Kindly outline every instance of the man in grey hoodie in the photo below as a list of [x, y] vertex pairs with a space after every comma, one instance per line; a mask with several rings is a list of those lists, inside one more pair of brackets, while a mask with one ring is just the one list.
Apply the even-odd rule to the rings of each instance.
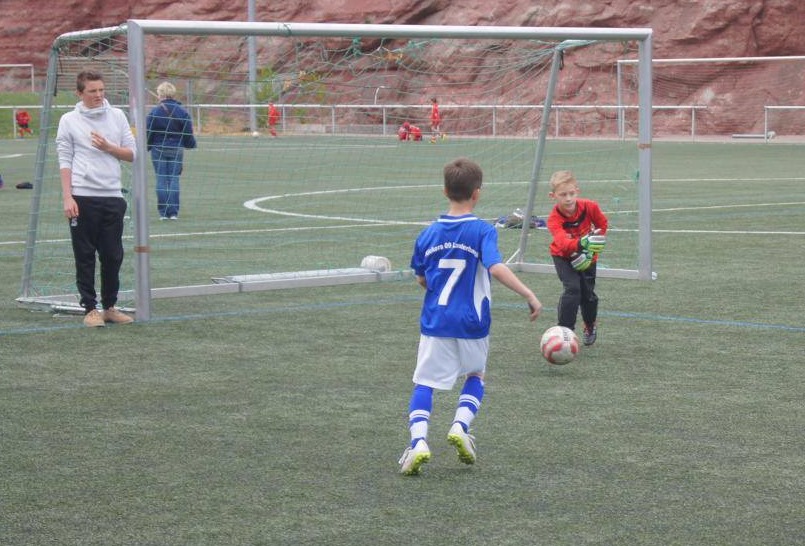
[[[127, 205], [122, 193], [120, 161], [132, 162], [135, 158], [136, 144], [127, 119], [122, 110], [112, 107], [104, 96], [105, 88], [102, 74], [91, 71], [83, 71], [77, 75], [77, 94], [80, 99], [74, 110], [61, 117], [56, 139], [61, 181], [64, 213], [69, 221], [72, 245], [76, 268], [76, 282], [80, 297], [80, 305], [85, 309], [84, 324], [90, 327], [105, 326], [106, 321], [121, 324], [130, 323], [134, 319], [115, 308], [120, 284], [119, 274], [124, 254], [122, 239], [124, 217]], [[100, 264], [102, 312], [98, 310], [95, 284], [96, 253]]]

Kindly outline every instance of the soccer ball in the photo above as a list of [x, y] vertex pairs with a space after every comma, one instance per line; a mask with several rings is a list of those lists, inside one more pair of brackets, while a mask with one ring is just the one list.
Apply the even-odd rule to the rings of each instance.
[[579, 350], [579, 341], [577, 336], [571, 329], [561, 326], [553, 326], [545, 331], [540, 342], [540, 349], [543, 357], [551, 364], [564, 365], [574, 360]]
[[257, 131], [253, 131], [251, 134], [252, 137], [254, 138], [258, 138], [260, 135], [261, 134]]
[[368, 255], [363, 258], [359, 267], [374, 271], [381, 272], [387, 272], [391, 270], [391, 264], [388, 258], [381, 256]]

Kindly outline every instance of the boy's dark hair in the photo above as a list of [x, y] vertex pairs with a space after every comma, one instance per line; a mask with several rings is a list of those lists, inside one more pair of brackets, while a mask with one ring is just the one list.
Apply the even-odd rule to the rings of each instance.
[[103, 77], [101, 73], [91, 70], [84, 70], [86, 71], [79, 72], [76, 79], [76, 88], [78, 92], [83, 92], [86, 86], [86, 82], [91, 81], [103, 81]]
[[448, 198], [452, 201], [466, 201], [470, 199], [474, 191], [482, 186], [483, 173], [481, 167], [473, 161], [467, 158], [458, 158], [445, 165], [444, 170], [444, 187]]

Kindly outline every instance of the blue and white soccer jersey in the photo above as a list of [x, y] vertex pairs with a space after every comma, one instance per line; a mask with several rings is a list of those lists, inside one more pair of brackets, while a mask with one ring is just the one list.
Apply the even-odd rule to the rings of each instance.
[[416, 240], [411, 266], [416, 275], [425, 277], [427, 286], [420, 319], [421, 339], [417, 365], [413, 382], [441, 389], [450, 389], [460, 374], [484, 372], [488, 351], [488, 338], [491, 322], [491, 288], [489, 268], [502, 261], [498, 248], [497, 232], [494, 227], [471, 214], [456, 217], [443, 215], [422, 232]]

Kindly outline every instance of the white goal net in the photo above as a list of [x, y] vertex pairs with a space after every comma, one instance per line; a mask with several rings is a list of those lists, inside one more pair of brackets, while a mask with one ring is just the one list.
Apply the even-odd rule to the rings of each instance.
[[[500, 244], [512, 267], [525, 271], [552, 271], [547, 234], [541, 226], [551, 207], [546, 182], [554, 170], [573, 169], [588, 196], [599, 200], [611, 219], [610, 242], [599, 266], [600, 275], [651, 279], [650, 209], [651, 75], [651, 30], [499, 27], [463, 27], [166, 21], [131, 21], [119, 27], [67, 33], [54, 42], [43, 111], [46, 122], [37, 153], [37, 176], [20, 302], [75, 304], [74, 270], [67, 227], [62, 214], [58, 169], [53, 142], [59, 116], [73, 107], [76, 73], [90, 68], [103, 73], [108, 101], [125, 110], [136, 133], [139, 151], [134, 165], [124, 164], [124, 185], [130, 201], [120, 305], [135, 307], [140, 320], [151, 317], [151, 299], [406, 278], [415, 234], [445, 209], [441, 176], [443, 164], [460, 156], [471, 157], [484, 168], [484, 196], [476, 213], [492, 222], [519, 210], [525, 217], [524, 228], [501, 228]], [[155, 88], [163, 81], [171, 82], [193, 121], [199, 148], [186, 151], [181, 181], [179, 220], [159, 222], [151, 161], [145, 148], [145, 116], [157, 103]], [[632, 59], [643, 68], [629, 84], [634, 101], [627, 132], [616, 104], [619, 59]], [[443, 120], [437, 132], [430, 126], [434, 98]], [[418, 128], [409, 140], [398, 139], [398, 129], [405, 124]], [[366, 256], [381, 257], [382, 268], [366, 267]], [[278, 111], [270, 124], [268, 104]]]

